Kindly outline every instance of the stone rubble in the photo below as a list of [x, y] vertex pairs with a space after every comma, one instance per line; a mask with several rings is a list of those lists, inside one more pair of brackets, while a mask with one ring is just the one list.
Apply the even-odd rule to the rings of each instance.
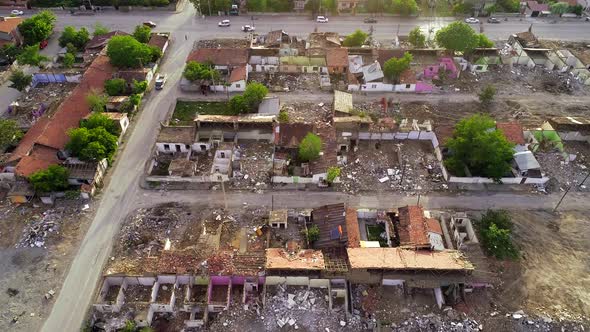
[[42, 216], [38, 216], [39, 219], [36, 218], [30, 221], [29, 225], [23, 229], [22, 239], [14, 246], [17, 248], [30, 247], [45, 248], [45, 243], [48, 236], [52, 233], [59, 234], [60, 221], [65, 210], [64, 208], [57, 208], [43, 212]]

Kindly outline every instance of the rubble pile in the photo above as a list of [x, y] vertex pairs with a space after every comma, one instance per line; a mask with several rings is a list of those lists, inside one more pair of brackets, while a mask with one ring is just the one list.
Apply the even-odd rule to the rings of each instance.
[[255, 72], [248, 75], [250, 80], [262, 83], [266, 86], [268, 86], [271, 91], [277, 92], [300, 91], [317, 91], [320, 86], [320, 78], [318, 74], [304, 74], [300, 73], [296, 74], [282, 73], [259, 73]]
[[239, 156], [240, 170], [234, 170], [230, 184], [231, 188], [240, 189], [245, 189], [260, 193], [267, 188], [270, 181], [270, 176], [272, 169], [272, 147], [270, 144], [258, 143], [251, 145], [239, 145], [234, 153]]
[[29, 225], [23, 229], [23, 234], [21, 240], [16, 244], [15, 248], [30, 247], [45, 247], [46, 238], [52, 233], [59, 234], [60, 219], [61, 220], [65, 209], [62, 207], [60, 208], [44, 211], [42, 215], [30, 221]]
[[545, 172], [547, 176], [551, 177], [557, 181], [546, 188], [549, 191], [564, 191], [571, 186], [574, 185], [571, 190], [578, 191], [585, 191], [590, 190], [590, 181], [587, 180], [584, 184], [579, 185], [588, 173], [587, 166], [581, 163], [583, 160], [583, 155], [579, 155], [579, 159], [574, 154], [570, 159], [575, 158], [575, 160], [565, 162], [564, 157], [561, 153], [537, 153], [536, 156], [537, 160], [541, 166], [541, 169]]
[[301, 102], [303, 103], [294, 103], [282, 106], [282, 110], [286, 111], [289, 116], [289, 121], [293, 123], [310, 123], [314, 124], [320, 122], [329, 122], [332, 112], [332, 103], [320, 103], [318, 104]]
[[483, 325], [472, 319], [467, 318], [457, 321], [449, 321], [443, 316], [432, 313], [426, 315], [416, 316], [408, 319], [399, 324], [392, 323], [390, 326], [392, 330], [402, 332], [420, 331], [453, 332], [468, 332], [483, 331]]
[[197, 41], [192, 49], [203, 48], [247, 48], [250, 44], [248, 39], [230, 38], [222, 38], [224, 39], [219, 39], [201, 40]]

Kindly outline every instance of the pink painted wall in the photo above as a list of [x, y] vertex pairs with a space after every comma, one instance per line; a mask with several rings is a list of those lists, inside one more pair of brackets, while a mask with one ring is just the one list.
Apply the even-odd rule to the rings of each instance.
[[449, 73], [449, 78], [457, 78], [458, 70], [452, 58], [440, 58], [438, 64], [428, 65], [424, 70], [424, 77], [429, 78], [437, 78], [440, 67], [444, 67]]
[[429, 84], [421, 82], [417, 82], [415, 92], [420, 93], [429, 93], [433, 91], [433, 86]]

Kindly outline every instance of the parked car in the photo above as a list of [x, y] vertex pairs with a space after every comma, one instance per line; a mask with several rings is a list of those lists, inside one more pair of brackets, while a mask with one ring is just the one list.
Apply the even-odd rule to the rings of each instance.
[[156, 27], [156, 23], [155, 23], [152, 21], [145, 21], [147, 22], [143, 22], [143, 25], [151, 28], [155, 28]]
[[317, 16], [316, 22], [321, 23], [328, 23], [328, 18], [324, 16]]
[[377, 19], [373, 17], [368, 17], [364, 19], [364, 23], [377, 23]]
[[157, 90], [161, 90], [165, 84], [167, 79], [167, 75], [163, 74], [158, 74], [155, 80], [155, 89]]
[[244, 32], [251, 32], [255, 31], [255, 27], [253, 26], [247, 25], [245, 25], [241, 27], [241, 30]]
[[495, 24], [500, 23], [500, 20], [496, 19], [498, 18], [493, 17], [489, 17], [487, 20], [488, 23], [493, 23]]
[[226, 20], [228, 19], [224, 20], [223, 20], [218, 23], [218, 26], [221, 27], [229, 27], [230, 25], [230, 20]]
[[42, 49], [46, 48], [48, 44], [48, 40], [44, 40], [39, 43], [39, 48]]
[[472, 17], [468, 18], [466, 18], [465, 21], [466, 23], [471, 24], [476, 24], [480, 22], [479, 19]]
[[11, 15], [15, 16], [19, 16], [24, 15], [24, 12], [20, 10], [15, 10], [17, 9], [11, 11]]

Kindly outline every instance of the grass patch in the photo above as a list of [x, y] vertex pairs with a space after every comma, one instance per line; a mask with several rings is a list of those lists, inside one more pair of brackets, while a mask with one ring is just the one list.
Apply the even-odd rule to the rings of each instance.
[[385, 228], [383, 224], [378, 224], [376, 225], [368, 225], [366, 226], [367, 230], [367, 237], [369, 241], [377, 241], [379, 242], [381, 247], [387, 247], [387, 241], [383, 238], [381, 236], [382, 233], [385, 232]]
[[173, 125], [189, 125], [193, 123], [194, 119], [197, 114], [208, 115], [232, 115], [228, 103], [224, 102], [207, 102], [185, 101], [177, 101], [170, 123]]

